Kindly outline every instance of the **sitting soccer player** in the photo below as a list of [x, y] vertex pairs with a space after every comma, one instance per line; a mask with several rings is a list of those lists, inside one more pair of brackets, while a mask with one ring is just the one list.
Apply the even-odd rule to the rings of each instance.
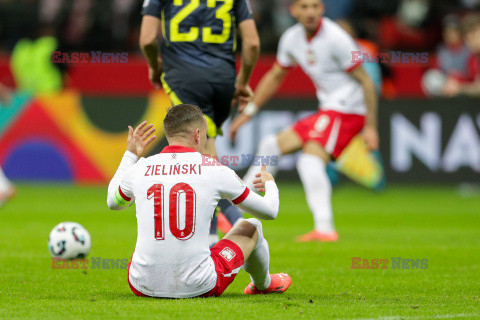
[[170, 108], [164, 120], [164, 129], [169, 145], [159, 154], [146, 158], [140, 158], [146, 146], [155, 139], [153, 126], [143, 122], [134, 131], [130, 126], [127, 142], [127, 149], [117, 170], [109, 185], [107, 202], [110, 209], [121, 210], [136, 202], [137, 230], [137, 243], [128, 268], [128, 281], [131, 289], [136, 295], [146, 297], [183, 298], [219, 296], [234, 279], [242, 266], [250, 275], [252, 282], [245, 289], [244, 294], [280, 293], [286, 291], [292, 281], [288, 274], [269, 274], [269, 246], [263, 235], [261, 222], [254, 218], [238, 221], [221, 241], [209, 249], [209, 228], [215, 207], [220, 199], [227, 198], [244, 210], [261, 219], [275, 219], [278, 213], [279, 203], [278, 190], [273, 178], [263, 167], [255, 182], [255, 187], [260, 191], [265, 191], [264, 198], [250, 191], [234, 171], [202, 155], [207, 139], [207, 124], [201, 109], [192, 105], [182, 104]]

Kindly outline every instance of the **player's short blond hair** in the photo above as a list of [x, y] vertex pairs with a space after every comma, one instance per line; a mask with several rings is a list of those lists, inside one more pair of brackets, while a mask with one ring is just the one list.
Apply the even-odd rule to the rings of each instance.
[[167, 112], [163, 122], [164, 126], [165, 133], [167, 137], [172, 137], [184, 134], [189, 133], [193, 124], [200, 124], [205, 122], [203, 113], [200, 108], [194, 105], [188, 104], [180, 104], [170, 108]]

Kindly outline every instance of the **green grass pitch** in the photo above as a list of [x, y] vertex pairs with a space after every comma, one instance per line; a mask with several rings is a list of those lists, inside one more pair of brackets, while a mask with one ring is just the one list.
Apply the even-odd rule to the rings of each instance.
[[[336, 224], [340, 237], [339, 243], [294, 243], [294, 237], [311, 230], [312, 218], [305, 201], [301, 184], [284, 184], [280, 185], [281, 205], [278, 220], [266, 222], [264, 228], [271, 252], [271, 272], [288, 272], [294, 280], [290, 289], [284, 295], [244, 296], [242, 291], [249, 282], [247, 274], [242, 270], [221, 298], [172, 300], [138, 298], [132, 294], [126, 282], [126, 269], [94, 270], [53, 270], [47, 246], [48, 235], [52, 227], [62, 221], [80, 222], [91, 234], [93, 243], [90, 256], [111, 259], [130, 258], [134, 248], [136, 235], [136, 222], [133, 208], [120, 212], [109, 211], [106, 205], [106, 187], [78, 187], [66, 185], [20, 185], [17, 199], [0, 210], [0, 319], [19, 318], [36, 319], [307, 319], [471, 319], [480, 317], [480, 202], [478, 197], [463, 198], [451, 187], [391, 187], [381, 194], [375, 194], [358, 187], [346, 186], [335, 190], [333, 199]], [[378, 269], [362, 270], [352, 269], [352, 257], [388, 259], [399, 257], [406, 259], [428, 259], [428, 269], [389, 269]]]

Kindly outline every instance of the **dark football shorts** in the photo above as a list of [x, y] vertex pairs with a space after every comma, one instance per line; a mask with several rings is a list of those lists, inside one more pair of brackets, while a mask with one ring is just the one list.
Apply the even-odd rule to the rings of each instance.
[[221, 127], [223, 123], [229, 115], [233, 96], [235, 88], [235, 69], [229, 66], [228, 68], [218, 68], [206, 69], [194, 66], [190, 64], [184, 64], [166, 69], [161, 79], [164, 90], [168, 94], [173, 105], [182, 104], [192, 104], [198, 106], [205, 114], [208, 126], [208, 136], [214, 138], [218, 134], [222, 134]]

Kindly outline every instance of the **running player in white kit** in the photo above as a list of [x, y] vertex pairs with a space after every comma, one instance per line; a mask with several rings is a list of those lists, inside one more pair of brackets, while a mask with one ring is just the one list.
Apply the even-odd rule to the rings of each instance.
[[[279, 42], [276, 62], [268, 73], [263, 77], [256, 90], [254, 100], [232, 121], [230, 136], [234, 137], [239, 127], [250, 119], [274, 94], [287, 74], [289, 69], [299, 65], [315, 85], [320, 106], [318, 112], [297, 122], [291, 127], [275, 135], [267, 136], [260, 142], [257, 156], [277, 156], [303, 150], [297, 162], [297, 167], [306, 195], [308, 205], [314, 216], [315, 230], [296, 239], [300, 241], [338, 241], [338, 235], [333, 224], [333, 218], [331, 204], [331, 185], [325, 170], [326, 166], [331, 158], [336, 159], [355, 136], [363, 131], [363, 137], [369, 150], [378, 150], [377, 113], [377, 102], [374, 84], [354, 56], [359, 50], [355, 42], [339, 25], [327, 18], [322, 18], [324, 7], [322, 0], [294, 0], [290, 12], [299, 22], [284, 32]], [[254, 179], [254, 167], [251, 167], [244, 178], [249, 187]], [[277, 172], [277, 167], [267, 166], [267, 171], [273, 174]]]
[[140, 158], [146, 146], [155, 139], [153, 126], [143, 123], [133, 131], [130, 126], [126, 151], [116, 173], [109, 184], [107, 202], [110, 209], [121, 210], [136, 202], [137, 232], [137, 243], [128, 268], [128, 281], [131, 289], [136, 295], [146, 297], [181, 298], [219, 296], [234, 279], [241, 267], [251, 275], [252, 283], [246, 287], [244, 294], [283, 293], [290, 285], [292, 279], [286, 274], [269, 274], [269, 252], [268, 243], [264, 238], [260, 221], [254, 218], [238, 221], [221, 241], [209, 250], [209, 229], [214, 210], [219, 200], [225, 197], [244, 210], [261, 219], [275, 219], [278, 213], [279, 203], [278, 189], [272, 176], [262, 167], [254, 186], [265, 193], [264, 198], [251, 191], [234, 171], [201, 154], [204, 150], [207, 140], [207, 124], [201, 109], [192, 105], [182, 104], [170, 108], [164, 120], [164, 129], [169, 145], [159, 154], [146, 158]]

